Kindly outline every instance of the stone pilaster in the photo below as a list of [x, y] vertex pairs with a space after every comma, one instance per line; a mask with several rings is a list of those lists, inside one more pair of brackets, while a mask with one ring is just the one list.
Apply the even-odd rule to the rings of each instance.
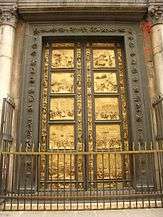
[[14, 47], [15, 33], [16, 24], [17, 16], [17, 10], [15, 5], [13, 6], [4, 6], [0, 8], [0, 120], [1, 118], [2, 102], [3, 98], [10, 96], [11, 74], [12, 74], [13, 54]]
[[151, 31], [152, 40], [152, 44], [154, 63], [156, 79], [156, 90], [157, 98], [162, 95], [163, 95], [163, 4], [159, 5], [151, 5], [148, 9], [149, 15], [153, 23]]
[[162, 96], [163, 98], [163, 2], [156, 5], [155, 3], [148, 8], [149, 16], [152, 22], [151, 32], [152, 42], [153, 58], [154, 62], [155, 80], [155, 96], [153, 100], [153, 105], [155, 109], [155, 120], [154, 125], [155, 131], [155, 135], [157, 139], [161, 138], [162, 132], [163, 134], [162, 127], [163, 126], [162, 119], [163, 105]]

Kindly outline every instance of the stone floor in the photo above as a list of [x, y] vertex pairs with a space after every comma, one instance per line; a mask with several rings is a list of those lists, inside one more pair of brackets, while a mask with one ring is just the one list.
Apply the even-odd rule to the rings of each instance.
[[73, 217], [71, 216], [76, 217], [163, 217], [163, 209], [158, 209], [160, 208], [156, 209], [141, 209], [123, 210], [115, 210], [109, 211], [111, 210], [99, 211], [73, 211], [67, 212], [69, 211], [61, 212], [63, 211], [57, 212], [48, 212], [44, 211], [38, 212], [32, 212], [28, 211], [24, 212], [25, 211], [15, 212], [0, 212], [0, 217]]

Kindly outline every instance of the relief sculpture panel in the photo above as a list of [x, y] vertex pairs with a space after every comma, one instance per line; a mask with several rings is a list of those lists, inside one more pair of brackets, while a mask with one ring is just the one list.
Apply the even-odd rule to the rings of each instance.
[[116, 73], [94, 73], [94, 89], [95, 93], [105, 93], [109, 92], [112, 93], [116, 93], [118, 91], [117, 82]]
[[74, 99], [68, 98], [52, 98], [50, 101], [50, 120], [71, 120], [69, 119], [73, 120], [74, 118]]
[[74, 77], [73, 73], [64, 73], [60, 72], [58, 73], [52, 73], [51, 78], [51, 93], [73, 93], [74, 91]]
[[74, 68], [74, 50], [70, 49], [54, 49], [52, 52], [52, 63], [51, 67], [54, 68]]
[[115, 55], [114, 50], [104, 49], [94, 49], [93, 52], [93, 61], [94, 65], [93, 63], [94, 68], [98, 69], [99, 68], [111, 68], [113, 67], [114, 69], [115, 65]]

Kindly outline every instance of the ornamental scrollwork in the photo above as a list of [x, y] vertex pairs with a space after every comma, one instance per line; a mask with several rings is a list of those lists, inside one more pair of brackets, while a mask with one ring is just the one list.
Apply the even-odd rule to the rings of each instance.
[[35, 83], [36, 69], [37, 61], [36, 57], [37, 51], [37, 38], [35, 37], [33, 37], [32, 47], [31, 48], [30, 59], [28, 77], [28, 85], [27, 96], [26, 109], [28, 116], [28, 118], [25, 127], [25, 142], [24, 140], [25, 147], [24, 147], [26, 151], [30, 151], [34, 148], [33, 139], [33, 110], [35, 99]]

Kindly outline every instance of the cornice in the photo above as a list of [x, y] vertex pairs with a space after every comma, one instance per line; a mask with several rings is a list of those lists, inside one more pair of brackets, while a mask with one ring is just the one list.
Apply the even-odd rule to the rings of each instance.
[[17, 19], [17, 6], [15, 5], [11, 5], [9, 6], [1, 6], [0, 9], [0, 25], [9, 25], [13, 27], [17, 26], [16, 25]]
[[144, 3], [148, 0], [89, 0], [34, 0], [18, 0], [17, 2], [18, 6], [19, 14], [21, 18], [27, 21], [47, 21], [60, 20], [58, 21], [77, 20], [116, 20], [120, 19], [129, 21], [134, 20], [139, 20], [143, 19], [143, 17], [147, 10], [146, 3]]

